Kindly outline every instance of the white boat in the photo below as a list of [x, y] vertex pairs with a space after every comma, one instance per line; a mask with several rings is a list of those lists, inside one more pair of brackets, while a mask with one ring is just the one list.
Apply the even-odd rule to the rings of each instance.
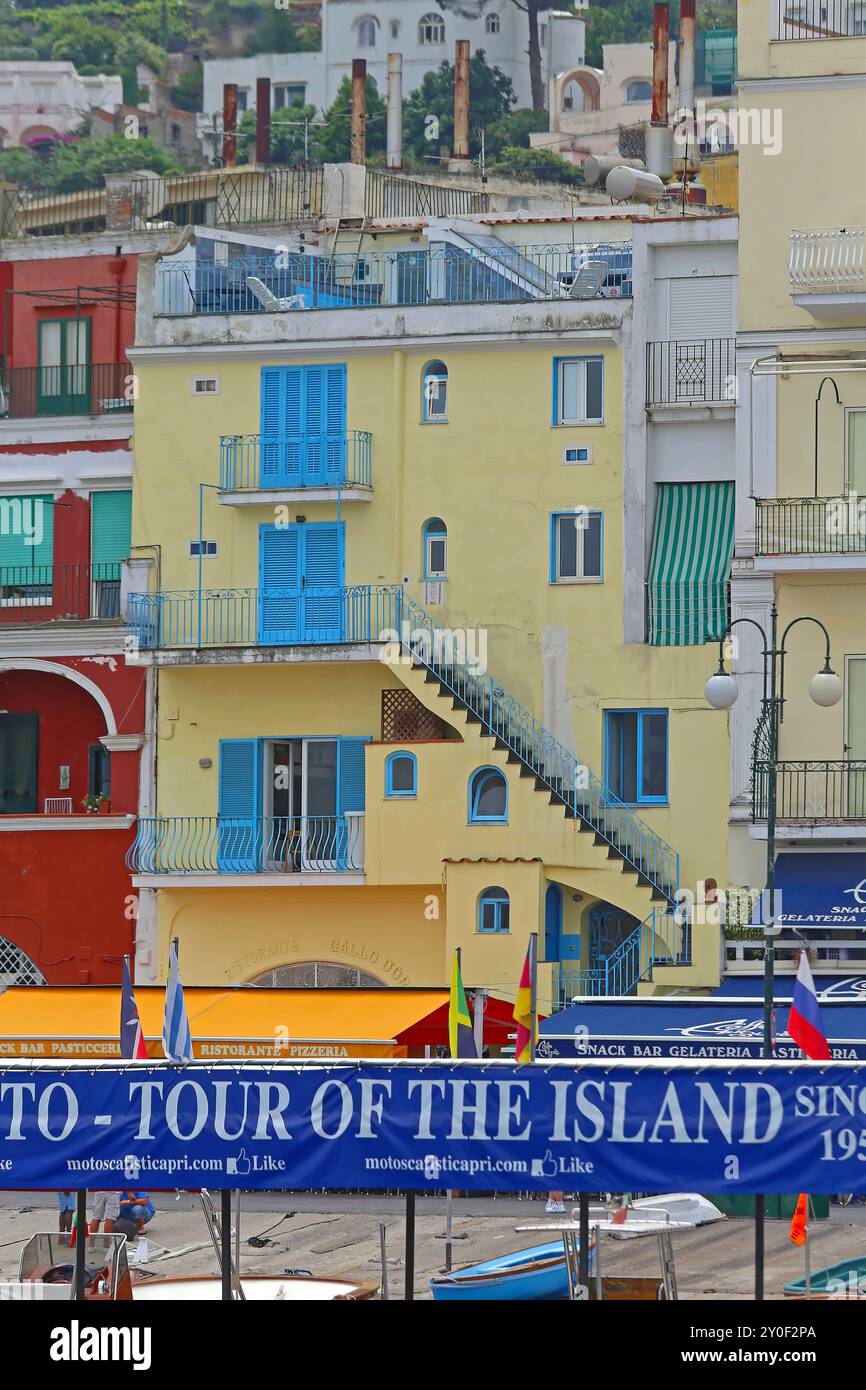
[[638, 1237], [644, 1232], [640, 1229], [642, 1221], [662, 1221], [666, 1219], [672, 1223], [698, 1227], [726, 1219], [725, 1215], [705, 1197], [692, 1193], [667, 1193], [635, 1200], [626, 1210], [625, 1220], [611, 1229], [609, 1234], [615, 1238], [626, 1239]]
[[[373, 1299], [379, 1291], [376, 1284], [307, 1276], [242, 1276], [241, 1284], [245, 1301], [355, 1301]], [[220, 1301], [222, 1297], [222, 1282], [219, 1276], [181, 1276], [172, 1278], [133, 1282], [133, 1302], [184, 1301]]]

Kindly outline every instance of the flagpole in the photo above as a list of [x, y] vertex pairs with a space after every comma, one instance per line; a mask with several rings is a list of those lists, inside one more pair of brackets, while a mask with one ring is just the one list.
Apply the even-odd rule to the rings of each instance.
[[805, 1273], [805, 1297], [808, 1302], [811, 1297], [811, 1285], [810, 1254], [809, 1243], [810, 1211], [811, 1197], [807, 1195], [806, 1208], [806, 1219], [804, 1249]]
[[[452, 1269], [452, 1240], [453, 1218], [453, 1190], [449, 1187], [446, 1191], [446, 1225], [445, 1248], [445, 1273], [450, 1273]], [[462, 981], [462, 951], [458, 946], [455, 950], [458, 972]]]

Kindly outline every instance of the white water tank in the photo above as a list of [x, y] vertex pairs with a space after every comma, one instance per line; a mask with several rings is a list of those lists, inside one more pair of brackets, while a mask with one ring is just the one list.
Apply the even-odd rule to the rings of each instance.
[[609, 173], [615, 168], [622, 167], [641, 169], [645, 167], [642, 161], [635, 159], [624, 159], [614, 156], [590, 155], [583, 164], [583, 172], [587, 187], [593, 187], [600, 183], [604, 183]]
[[609, 197], [619, 200], [652, 203], [660, 201], [665, 192], [665, 186], [659, 177], [644, 170], [637, 170], [620, 164], [608, 174], [605, 186]]

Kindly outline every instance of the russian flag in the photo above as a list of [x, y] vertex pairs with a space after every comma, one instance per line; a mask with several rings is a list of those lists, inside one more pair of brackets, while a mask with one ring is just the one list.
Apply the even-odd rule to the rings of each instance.
[[801, 952], [788, 1020], [787, 1030], [790, 1037], [810, 1060], [833, 1060], [821, 1022], [820, 1013], [813, 979], [805, 950]]

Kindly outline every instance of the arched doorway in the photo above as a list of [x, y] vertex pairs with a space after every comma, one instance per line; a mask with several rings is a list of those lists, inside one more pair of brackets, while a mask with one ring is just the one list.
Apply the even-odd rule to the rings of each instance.
[[598, 968], [606, 961], [639, 925], [639, 920], [623, 910], [605, 902], [597, 902], [591, 909], [589, 914], [590, 934], [590, 968]]
[[327, 962], [300, 962], [277, 967], [263, 973], [250, 982], [255, 987], [310, 989], [359, 988], [381, 988], [385, 986], [382, 980], [356, 967], [341, 963]]
[[46, 981], [40, 970], [27, 954], [7, 938], [0, 937], [0, 985], [9, 986], [36, 985], [44, 985]]

